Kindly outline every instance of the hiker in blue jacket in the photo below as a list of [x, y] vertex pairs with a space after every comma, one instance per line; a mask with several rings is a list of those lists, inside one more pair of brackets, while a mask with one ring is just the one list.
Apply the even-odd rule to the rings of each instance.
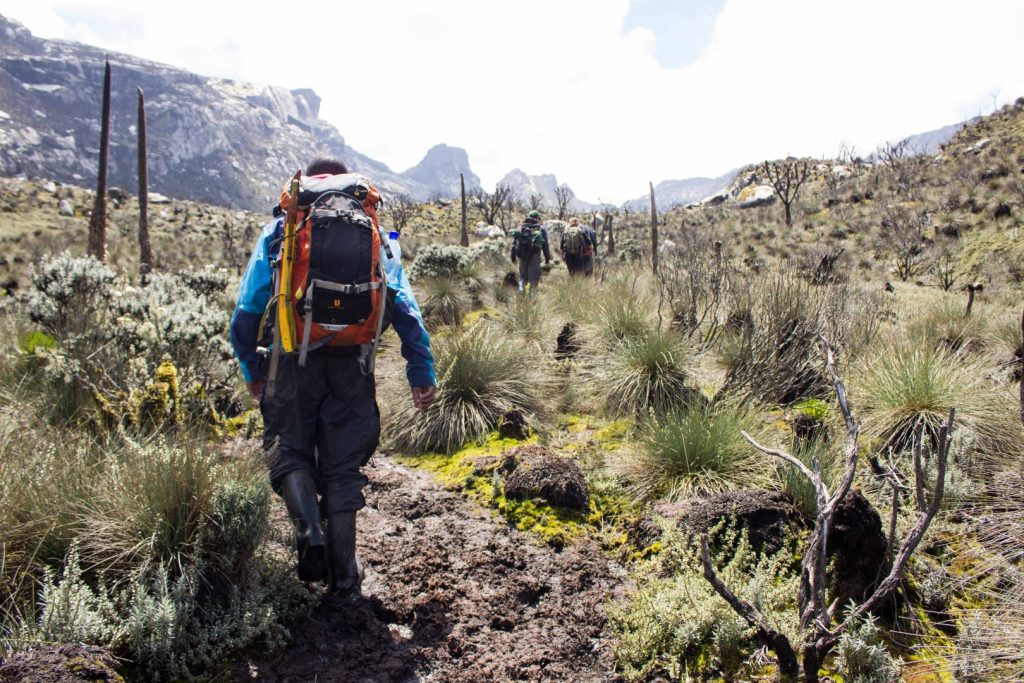
[[[273, 490], [282, 496], [294, 526], [300, 579], [307, 581], [327, 580], [333, 593], [345, 600], [358, 594], [363, 571], [355, 554], [356, 512], [366, 504], [361, 491], [368, 480], [361, 470], [376, 449], [380, 433], [380, 415], [376, 401], [375, 378], [360, 365], [361, 346], [325, 346], [310, 350], [303, 366], [298, 361], [296, 353], [281, 353], [272, 397], [265, 394], [265, 384], [269, 362], [265, 347], [273, 345], [260, 338], [260, 323], [272, 295], [274, 269], [271, 262], [279, 254], [284, 228], [284, 216], [278, 216], [262, 229], [242, 279], [229, 335], [250, 393], [259, 403], [265, 426], [265, 444], [271, 456], [270, 479]], [[436, 395], [436, 380], [429, 336], [399, 257], [396, 241], [393, 256], [385, 262], [388, 298], [385, 316], [399, 336], [414, 407], [424, 411]], [[349, 173], [342, 161], [318, 158], [306, 170], [306, 176], [328, 176]]]

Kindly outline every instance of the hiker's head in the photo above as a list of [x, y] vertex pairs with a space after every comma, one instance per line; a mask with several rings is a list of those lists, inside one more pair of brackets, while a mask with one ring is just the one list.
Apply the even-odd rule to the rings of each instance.
[[531, 210], [528, 215], [527, 217], [539, 220], [541, 219], [541, 215], [539, 211], [537, 210]]
[[326, 175], [337, 175], [350, 173], [348, 167], [341, 161], [337, 159], [325, 157], [321, 157], [313, 160], [308, 166], [305, 172], [305, 176]]
[[572, 226], [578, 226], [579, 224], [579, 219], [575, 217], [571, 217], [569, 221], [569, 225]]

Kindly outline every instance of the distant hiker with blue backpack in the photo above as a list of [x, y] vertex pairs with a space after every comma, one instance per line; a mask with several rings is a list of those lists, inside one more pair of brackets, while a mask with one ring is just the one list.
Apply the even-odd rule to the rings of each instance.
[[535, 293], [540, 280], [541, 270], [541, 255], [543, 255], [546, 264], [550, 264], [551, 257], [547, 231], [543, 224], [539, 210], [532, 210], [520, 227], [512, 232], [511, 259], [513, 263], [518, 262], [519, 274], [519, 291], [523, 292], [528, 284], [530, 293]]
[[365, 506], [362, 490], [368, 480], [361, 470], [376, 449], [380, 433], [380, 415], [376, 401], [374, 370], [380, 334], [390, 323], [399, 335], [414, 407], [424, 411], [436, 395], [434, 363], [428, 333], [398, 256], [397, 232], [385, 237], [376, 214], [381, 197], [370, 181], [334, 159], [318, 159], [291, 181], [275, 210], [275, 218], [262, 229], [244, 275], [230, 329], [232, 343], [251, 395], [258, 400], [265, 425], [265, 444], [270, 456], [270, 486], [283, 498], [294, 527], [299, 577], [305, 581], [327, 581], [332, 594], [344, 602], [359, 594], [363, 571], [356, 555], [356, 512]]

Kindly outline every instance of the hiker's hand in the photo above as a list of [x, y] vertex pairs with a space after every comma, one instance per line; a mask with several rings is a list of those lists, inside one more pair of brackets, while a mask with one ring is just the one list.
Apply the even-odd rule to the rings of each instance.
[[412, 400], [415, 408], [420, 411], [426, 410], [434, 400], [437, 392], [436, 386], [430, 386], [428, 387], [411, 387]]
[[265, 384], [265, 380], [253, 380], [247, 383], [247, 388], [250, 395], [255, 401], [259, 402], [263, 392]]

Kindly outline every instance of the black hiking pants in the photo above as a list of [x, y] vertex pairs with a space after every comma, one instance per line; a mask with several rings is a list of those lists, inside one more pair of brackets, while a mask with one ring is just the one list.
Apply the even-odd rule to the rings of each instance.
[[361, 491], [368, 480], [360, 471], [376, 450], [380, 433], [380, 415], [376, 401], [374, 376], [362, 374], [357, 357], [340, 357], [313, 352], [308, 355], [306, 367], [298, 367], [297, 354], [281, 354], [274, 396], [262, 398], [260, 406], [265, 426], [265, 443], [270, 452], [270, 482], [275, 492], [280, 493], [282, 482], [286, 475], [297, 470], [307, 471], [314, 477], [321, 500], [321, 512], [323, 516], [360, 510], [366, 504]]
[[584, 256], [580, 254], [575, 255], [571, 254], [564, 254], [564, 260], [570, 275], [578, 275], [584, 273], [585, 263]]

